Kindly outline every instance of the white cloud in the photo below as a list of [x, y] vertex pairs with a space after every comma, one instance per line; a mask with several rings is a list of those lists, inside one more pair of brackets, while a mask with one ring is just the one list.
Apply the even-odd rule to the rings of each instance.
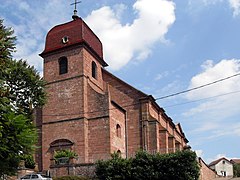
[[209, 121], [205, 123], [200, 126], [192, 131], [192, 132], [196, 133], [201, 132], [210, 131], [218, 128], [219, 127], [217, 123], [213, 122], [209, 122]]
[[213, 158], [209, 158], [208, 157], [207, 162], [210, 163], [214, 161], [224, 157], [228, 159], [226, 156], [226, 154], [218, 154]]
[[240, 15], [240, 0], [229, 0], [230, 7], [233, 9], [233, 16], [235, 17], [239, 15]]
[[[19, 0], [7, 1], [9, 2], [3, 6], [7, 9], [13, 8], [15, 11], [7, 11], [10, 16], [4, 17], [6, 25], [7, 26], [13, 27], [16, 37], [17, 35], [17, 40], [16, 47], [17, 51], [14, 55], [14, 58], [19, 59], [26, 59], [30, 65], [34, 65], [42, 75], [42, 68], [43, 60], [38, 54], [42, 52], [44, 49], [45, 38], [47, 33], [52, 27], [56, 25], [67, 21], [66, 17], [68, 17], [67, 13], [61, 9], [65, 9], [65, 4], [58, 0], [53, 0], [45, 3], [26, 1], [21, 1], [19, 4]], [[35, 7], [38, 5], [42, 7], [37, 8]]]
[[[87, 22], [93, 30], [100, 38], [103, 43], [105, 61], [109, 62], [110, 68], [117, 70], [126, 65], [129, 61], [136, 62], [147, 58], [151, 53], [151, 49], [154, 43], [159, 42], [165, 43], [167, 42], [164, 37], [168, 30], [175, 20], [175, 5], [172, 1], [166, 0], [136, 0], [131, 10], [135, 13], [136, 18], [131, 21], [131, 23], [121, 23], [121, 16], [128, 7], [123, 4], [116, 4], [111, 7], [105, 6], [92, 12], [86, 19]], [[18, 0], [12, 0], [1, 6], [5, 9], [14, 9], [14, 11], [8, 11], [8, 16], [3, 17], [8, 24], [5, 25], [12, 26], [18, 39], [17, 44], [17, 53], [13, 56], [18, 59], [27, 57], [28, 61], [33, 65], [37, 66], [39, 71], [42, 71], [42, 67], [38, 63], [42, 63], [42, 59], [37, 55], [45, 48], [43, 46], [47, 32], [54, 26], [71, 20], [71, 19], [65, 19], [70, 16], [67, 11], [63, 11], [66, 7], [66, 2], [62, 0], [54, 0], [47, 2], [41, 2], [21, 1], [19, 4]], [[28, 59], [32, 57], [35, 61]]]
[[167, 71], [165, 71], [162, 73], [157, 74], [154, 80], [158, 81], [159, 80], [163, 78], [168, 76], [169, 74], [169, 72]]
[[[234, 135], [239, 136], [240, 134], [238, 120], [239, 113], [240, 95], [240, 76], [235, 76], [235, 77], [228, 79], [212, 85], [189, 92], [185, 97], [190, 101], [204, 98], [213, 97], [213, 98], [206, 99], [197, 105], [187, 110], [184, 114], [185, 117], [192, 118], [198, 120], [196, 128], [192, 130], [192, 133], [196, 133], [209, 132], [207, 139], [211, 139], [227, 135]], [[230, 60], [221, 60], [219, 63], [215, 64], [210, 60], [205, 61], [202, 66], [202, 72], [201, 72], [193, 77], [189, 85], [189, 88], [197, 87], [226, 77], [231, 76], [240, 72], [240, 59], [232, 59]], [[229, 118], [229, 121], [224, 121]]]
[[113, 6], [113, 8], [115, 12], [117, 19], [120, 19], [122, 16], [124, 12], [127, 8], [128, 7], [124, 4], [117, 4]]
[[191, 7], [195, 7], [201, 5], [207, 6], [210, 5], [214, 5], [218, 3], [223, 2], [223, 0], [188, 0], [188, 5]]
[[[202, 66], [201, 65], [203, 71], [192, 78], [189, 87], [189, 89], [213, 82], [217, 80], [231, 76], [238, 73], [240, 70], [240, 60], [236, 59], [231, 59], [233, 60], [222, 60], [218, 63], [214, 65], [213, 61], [209, 60], [205, 61]], [[212, 85], [193, 91], [189, 92], [186, 97], [190, 100], [194, 100], [202, 98], [206, 98], [211, 96], [215, 96], [220, 94], [227, 93], [235, 91], [240, 90], [240, 81], [239, 83], [240, 77], [238, 76]]]
[[200, 8], [212, 5], [215, 5], [221, 3], [228, 3], [230, 8], [233, 10], [233, 17], [235, 17], [239, 15], [240, 15], [240, 0], [226, 0], [228, 1], [224, 0], [189, 0], [188, 2], [189, 6], [192, 10], [196, 8], [200, 9]]
[[203, 150], [195, 150], [196, 154], [198, 157], [202, 157], [203, 155]]
[[107, 61], [111, 68], [116, 70], [122, 67], [132, 60], [139, 60], [147, 58], [151, 52], [151, 46], [158, 41], [164, 42], [164, 36], [168, 31], [169, 27], [174, 23], [175, 19], [175, 5], [172, 1], [162, 0], [137, 0], [133, 6], [133, 10], [137, 13], [137, 18], [130, 24], [122, 25], [119, 18], [119, 13], [114, 11], [111, 7], [106, 6], [92, 12], [85, 20], [93, 30], [100, 38], [103, 43], [104, 53], [105, 60]]

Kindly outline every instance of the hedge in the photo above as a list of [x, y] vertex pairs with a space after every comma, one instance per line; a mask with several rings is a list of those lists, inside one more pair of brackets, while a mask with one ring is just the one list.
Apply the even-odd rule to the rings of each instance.
[[164, 180], [171, 180], [175, 179], [180, 180], [197, 180], [199, 176], [199, 168], [198, 163], [196, 159], [197, 157], [195, 153], [189, 150], [181, 151], [175, 153], [163, 154], [155, 154], [153, 155], [143, 151], [138, 152], [134, 158], [126, 159], [122, 158], [116, 153], [112, 155], [112, 159], [105, 161], [101, 160], [97, 162], [96, 167], [96, 175], [99, 180], [123, 180], [127, 179], [138, 180], [155, 180], [159, 179]]

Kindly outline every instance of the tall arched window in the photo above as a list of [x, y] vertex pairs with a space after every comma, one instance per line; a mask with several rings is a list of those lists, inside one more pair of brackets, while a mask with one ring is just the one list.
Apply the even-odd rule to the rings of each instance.
[[118, 149], [117, 153], [121, 158], [121, 151], [119, 150]]
[[118, 123], [116, 126], [116, 133], [117, 137], [121, 138], [121, 127]]
[[64, 74], [68, 72], [68, 59], [65, 57], [61, 57], [59, 60], [59, 72], [60, 76], [62, 74]]
[[92, 77], [96, 79], [97, 79], [97, 66], [95, 62], [93, 60], [92, 63]]

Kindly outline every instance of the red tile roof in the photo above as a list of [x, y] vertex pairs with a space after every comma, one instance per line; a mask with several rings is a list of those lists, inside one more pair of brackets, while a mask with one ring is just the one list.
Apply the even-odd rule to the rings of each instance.
[[[100, 59], [103, 59], [102, 44], [100, 40], [99, 39], [87, 25], [81, 18], [77, 18], [76, 20], [71, 21], [64, 24], [58, 25], [52, 28], [48, 33], [46, 39], [45, 50], [40, 54], [43, 55], [53, 51], [67, 47], [77, 44], [81, 44], [85, 43], [90, 49], [94, 51]], [[61, 39], [65, 37], [69, 38], [67, 43], [63, 43]]]
[[229, 160], [234, 164], [234, 163], [239, 164], [240, 164], [240, 159], [233, 159]]
[[216, 165], [217, 164], [222, 160], [223, 160], [227, 161], [231, 163], [229, 160], [224, 157], [221, 158], [210, 163], [209, 166]]

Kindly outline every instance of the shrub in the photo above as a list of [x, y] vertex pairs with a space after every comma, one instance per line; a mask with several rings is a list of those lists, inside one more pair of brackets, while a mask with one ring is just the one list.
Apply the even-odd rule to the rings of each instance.
[[33, 157], [33, 155], [29, 155], [25, 154], [23, 155], [22, 156], [21, 154], [20, 159], [25, 161], [25, 167], [30, 169], [34, 169], [35, 167], [35, 163]]
[[240, 164], [235, 164], [237, 163], [233, 164], [233, 171], [234, 177], [240, 177]]
[[130, 175], [130, 161], [126, 159], [121, 158], [119, 154], [117, 153], [115, 153], [111, 155], [112, 157], [113, 158], [107, 161], [99, 160], [97, 163], [96, 170], [96, 174], [99, 180], [112, 179], [116, 180], [121, 179], [129, 179]]
[[143, 151], [138, 152], [134, 158], [128, 159], [124, 159], [116, 154], [112, 154], [112, 159], [105, 161], [102, 160], [97, 162], [96, 167], [96, 173], [97, 177], [101, 180], [106, 180], [104, 179], [110, 180], [114, 179], [124, 180], [128, 179], [139, 180], [143, 179], [158, 180], [158, 179], [165, 180], [171, 180], [175, 179], [180, 180], [194, 180], [198, 179], [199, 175], [199, 168], [195, 153], [189, 150], [184, 151], [180, 151], [175, 153], [165, 154], [157, 154], [153, 155]]
[[65, 157], [72, 158], [76, 158], [78, 155], [74, 152], [68, 149], [65, 150], [55, 151], [54, 155], [54, 159]]

